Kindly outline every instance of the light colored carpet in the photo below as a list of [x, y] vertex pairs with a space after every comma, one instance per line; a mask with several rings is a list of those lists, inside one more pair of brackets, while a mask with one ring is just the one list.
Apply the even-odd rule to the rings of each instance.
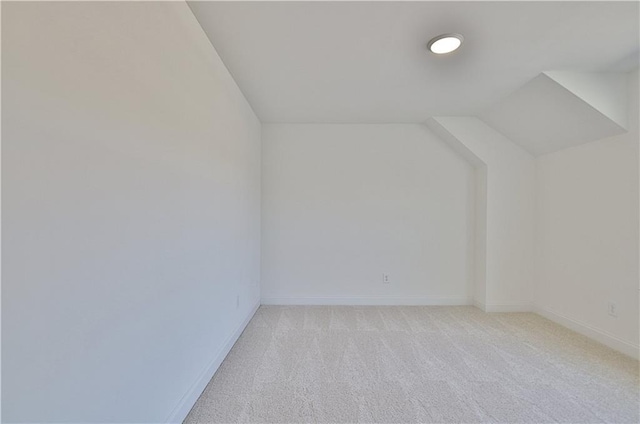
[[638, 362], [534, 314], [486, 314], [475, 307], [371, 307], [263, 306], [258, 311], [186, 419], [185, 423], [341, 423], [494, 422], [639, 423], [639, 391]]

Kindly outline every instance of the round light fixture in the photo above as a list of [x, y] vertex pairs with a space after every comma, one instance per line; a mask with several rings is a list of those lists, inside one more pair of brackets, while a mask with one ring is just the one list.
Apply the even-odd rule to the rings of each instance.
[[433, 53], [438, 54], [446, 54], [454, 51], [459, 48], [465, 38], [459, 34], [451, 33], [449, 34], [443, 34], [435, 37], [429, 41], [428, 46], [429, 50]]

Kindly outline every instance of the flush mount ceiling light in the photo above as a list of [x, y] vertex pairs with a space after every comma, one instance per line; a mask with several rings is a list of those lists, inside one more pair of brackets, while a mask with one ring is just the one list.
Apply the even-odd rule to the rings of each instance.
[[435, 54], [446, 54], [454, 51], [459, 48], [465, 38], [462, 35], [453, 33], [443, 34], [435, 37], [428, 42], [428, 47], [431, 52]]

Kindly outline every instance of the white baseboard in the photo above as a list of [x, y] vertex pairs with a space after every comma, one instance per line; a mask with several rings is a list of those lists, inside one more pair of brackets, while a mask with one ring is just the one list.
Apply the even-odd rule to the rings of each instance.
[[507, 304], [480, 304], [483, 305], [479, 308], [487, 312], [499, 313], [514, 312], [532, 312], [533, 309], [531, 303], [511, 303]]
[[472, 299], [467, 297], [397, 297], [375, 296], [360, 296], [356, 297], [262, 297], [262, 305], [348, 305], [358, 306], [375, 305], [385, 305], [389, 306], [398, 305], [448, 305], [452, 306], [465, 305], [473, 305]]
[[568, 317], [548, 309], [538, 306], [534, 306], [534, 312], [550, 320], [603, 344], [615, 350], [637, 359], [640, 359], [640, 346], [635, 345], [580, 321]]
[[178, 424], [182, 423], [202, 393], [217, 370], [260, 306], [260, 302], [257, 302], [243, 321], [226, 341], [220, 350], [214, 356], [212, 360], [203, 371], [187, 392], [180, 400], [165, 422], [173, 424]]

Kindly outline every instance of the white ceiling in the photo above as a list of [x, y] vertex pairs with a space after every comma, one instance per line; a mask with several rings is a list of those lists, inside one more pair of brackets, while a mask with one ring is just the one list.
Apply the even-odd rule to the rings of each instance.
[[[459, 115], [476, 115], [538, 75], [541, 71], [554, 70], [602, 71], [610, 69], [636, 54], [639, 48], [639, 2], [299, 2], [193, 2], [189, 5], [262, 122], [423, 122], [430, 116]], [[433, 36], [446, 32], [459, 32], [465, 36], [465, 42], [459, 51], [449, 56], [434, 56], [426, 51], [426, 44]]]
[[[623, 127], [594, 107], [598, 102], [588, 103], [550, 77], [543, 73], [488, 109], [481, 116], [483, 121], [534, 155], [540, 155], [625, 132]], [[619, 100], [626, 113], [627, 99], [626, 92], [622, 94]]]

